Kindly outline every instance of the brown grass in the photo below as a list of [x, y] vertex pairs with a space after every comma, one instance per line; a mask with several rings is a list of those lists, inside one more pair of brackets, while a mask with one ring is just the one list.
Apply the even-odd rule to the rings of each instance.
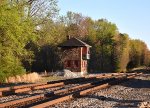
[[25, 74], [21, 76], [18, 75], [14, 77], [10, 77], [7, 79], [6, 80], [7, 83], [18, 83], [22, 82], [33, 83], [41, 79], [41, 77], [38, 73], [34, 72], [33, 73]]

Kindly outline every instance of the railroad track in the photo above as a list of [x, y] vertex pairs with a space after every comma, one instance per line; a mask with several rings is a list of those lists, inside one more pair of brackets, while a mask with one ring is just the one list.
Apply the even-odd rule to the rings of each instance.
[[0, 96], [6, 96], [14, 94], [27, 92], [30, 91], [43, 89], [62, 86], [69, 84], [76, 83], [78, 81], [84, 81], [88, 80], [88, 78], [80, 77], [82, 78], [78, 78], [63, 80], [55, 81], [44, 83], [34, 84], [30, 84], [18, 86], [14, 86], [10, 87], [0, 88]]
[[[131, 78], [133, 78], [141, 74], [132, 73], [130, 74], [113, 74], [103, 75], [91, 77], [85, 77], [73, 79], [64, 80], [49, 82], [48, 83], [44, 85], [44, 87], [50, 84], [58, 84], [58, 85], [62, 83], [62, 85], [65, 85], [73, 83], [86, 82], [84, 83], [79, 84], [81, 85], [76, 85], [69, 88], [60, 89], [52, 91], [53, 92], [39, 94], [33, 95], [29, 97], [17, 100], [9, 101], [10, 102], [1, 103], [0, 106], [2, 108], [13, 107], [26, 107], [39, 108], [43, 108], [48, 107], [57, 103], [62, 102], [66, 100], [68, 100], [82, 96], [83, 96], [94, 91], [105, 88], [109, 87], [115, 84], [120, 83], [127, 80]], [[42, 87], [38, 87], [39, 85], [37, 86], [35, 86], [33, 87], [40, 88]], [[54, 86], [52, 87], [57, 87], [55, 86]]]
[[23, 93], [36, 90], [45, 89], [55, 87], [61, 87], [66, 85], [76, 83], [74, 84], [81, 82], [89, 81], [93, 80], [97, 78], [103, 78], [107, 77], [107, 78], [112, 76], [115, 75], [120, 75], [116, 73], [112, 74], [103, 74], [98, 76], [88, 77], [84, 77], [69, 79], [63, 80], [53, 81], [45, 83], [33, 84], [29, 84], [17, 86], [6, 87], [4, 88], [0, 88], [0, 96], [6, 96], [16, 94]]

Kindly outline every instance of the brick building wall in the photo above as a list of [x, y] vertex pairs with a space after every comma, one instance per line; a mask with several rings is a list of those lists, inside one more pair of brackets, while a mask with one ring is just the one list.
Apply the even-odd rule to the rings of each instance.
[[83, 54], [83, 47], [79, 47], [75, 48], [70, 48], [65, 50], [65, 53], [63, 58], [64, 58], [63, 62], [64, 60], [64, 69], [67, 69], [73, 72], [87, 72], [87, 60], [83, 60], [83, 56], [82, 58]]

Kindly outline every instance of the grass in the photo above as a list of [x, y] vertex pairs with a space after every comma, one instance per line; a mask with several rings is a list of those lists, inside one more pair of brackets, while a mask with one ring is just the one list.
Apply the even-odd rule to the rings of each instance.
[[6, 79], [6, 83], [9, 83], [7, 84], [12, 83], [45, 83], [46, 82], [59, 80], [66, 79], [62, 76], [51, 76], [53, 75], [49, 76], [51, 75], [47, 76], [43, 76], [38, 74], [39, 73], [34, 72], [32, 73], [26, 74], [19, 76], [19, 75], [12, 77], [10, 77]]
[[32, 73], [26, 74], [19, 76], [19, 75], [12, 77], [10, 77], [6, 79], [6, 83], [22, 83], [20, 82], [29, 83], [34, 83], [39, 80], [41, 79], [41, 77], [38, 73], [34, 72]]
[[63, 76], [46, 76], [48, 77], [43, 77], [37, 82], [42, 83], [52, 81], [60, 80], [65, 79]]

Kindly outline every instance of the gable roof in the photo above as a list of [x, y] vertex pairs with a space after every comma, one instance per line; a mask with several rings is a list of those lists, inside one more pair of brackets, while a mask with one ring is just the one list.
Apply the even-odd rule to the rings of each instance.
[[91, 46], [80, 40], [76, 38], [72, 38], [66, 41], [60, 45], [58, 46], [61, 47], [82, 47], [86, 46], [87, 47], [91, 47]]

